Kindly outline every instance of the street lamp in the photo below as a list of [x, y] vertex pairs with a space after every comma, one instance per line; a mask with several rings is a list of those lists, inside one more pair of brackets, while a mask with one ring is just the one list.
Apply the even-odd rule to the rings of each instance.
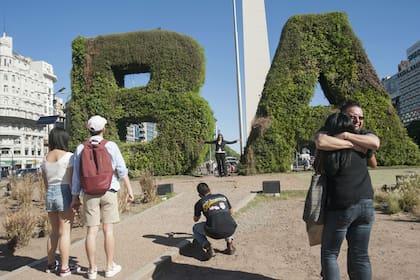
[[58, 94], [64, 94], [64, 92], [66, 88], [65, 87], [61, 87], [58, 91], [54, 93], [54, 103], [55, 101], [54, 108], [54, 114], [58, 114], [59, 116], [59, 118], [58, 123], [64, 128], [66, 128], [66, 115], [67, 107], [66, 102], [63, 98], [63, 101], [58, 105], [57, 106], [58, 100], [55, 96]]
[[56, 92], [54, 93], [56, 94], [61, 93], [67, 88], [63, 87], [61, 88]]

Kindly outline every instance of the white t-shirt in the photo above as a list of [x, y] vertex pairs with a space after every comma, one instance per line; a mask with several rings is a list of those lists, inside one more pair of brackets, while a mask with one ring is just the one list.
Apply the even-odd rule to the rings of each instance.
[[53, 162], [48, 162], [44, 157], [41, 167], [45, 174], [49, 185], [52, 184], [69, 184], [69, 177], [68, 172], [70, 171], [67, 169], [73, 166], [73, 153], [69, 152], [65, 152], [67, 153], [58, 160], [59, 161]]

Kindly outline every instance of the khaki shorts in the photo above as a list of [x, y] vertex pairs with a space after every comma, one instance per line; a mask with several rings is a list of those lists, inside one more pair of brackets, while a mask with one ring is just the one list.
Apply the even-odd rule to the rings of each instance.
[[83, 211], [84, 221], [86, 226], [98, 226], [101, 222], [105, 224], [111, 224], [116, 223], [120, 221], [119, 215], [118, 204], [118, 197], [117, 192], [108, 191], [102, 195], [95, 195], [83, 194]]

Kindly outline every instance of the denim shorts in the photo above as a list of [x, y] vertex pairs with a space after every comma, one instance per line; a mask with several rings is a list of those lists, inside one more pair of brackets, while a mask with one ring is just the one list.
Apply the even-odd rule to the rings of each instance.
[[72, 198], [70, 187], [68, 184], [51, 184], [53, 185], [49, 185], [47, 190], [46, 197], [46, 209], [48, 212], [65, 211], [71, 208], [71, 204]]

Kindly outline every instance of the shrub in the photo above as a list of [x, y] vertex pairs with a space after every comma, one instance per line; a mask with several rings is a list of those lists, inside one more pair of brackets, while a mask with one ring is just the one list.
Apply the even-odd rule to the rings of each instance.
[[46, 196], [46, 189], [47, 191], [45, 184], [44, 185], [44, 180], [39, 180], [39, 182], [40, 183], [36, 184], [38, 191], [40, 206], [43, 208], [45, 208]]
[[400, 204], [400, 200], [399, 195], [395, 194], [391, 194], [389, 195], [388, 206], [388, 212], [391, 214], [396, 214], [400, 212], [401, 212]]
[[420, 207], [420, 177], [416, 176], [418, 177], [413, 177], [412, 180], [404, 182], [400, 187], [401, 191], [401, 195], [400, 206], [403, 211], [414, 213], [415, 209]]
[[51, 231], [51, 228], [47, 212], [44, 212], [38, 217], [37, 222], [39, 228], [38, 237], [44, 237], [48, 235]]
[[157, 186], [154, 178], [152, 173], [148, 170], [147, 169], [141, 177], [140, 176], [139, 182], [141, 186], [143, 193], [144, 197], [142, 202], [146, 203], [154, 201], [156, 197], [157, 193]]
[[419, 217], [420, 209], [420, 177], [414, 174], [411, 174], [407, 176], [397, 176], [397, 183], [394, 187], [388, 188], [384, 186], [382, 191], [375, 192], [375, 206], [380, 209], [388, 213], [394, 214], [398, 213], [402, 211], [411, 213]]
[[28, 175], [20, 179], [14, 178], [12, 178], [10, 182], [11, 186], [11, 198], [17, 200], [18, 205], [23, 208], [29, 208], [31, 207], [33, 198], [34, 190], [33, 186], [36, 179], [34, 176]]
[[123, 213], [129, 211], [129, 206], [130, 206], [126, 199], [127, 197], [128, 191], [127, 193], [127, 188], [121, 188], [118, 192], [118, 208], [120, 213]]
[[75, 213], [72, 226], [73, 228], [82, 227], [84, 226], [83, 213], [83, 207], [80, 207], [79, 211], [78, 211]]
[[379, 192], [375, 192], [374, 201], [375, 208], [389, 214], [395, 214], [400, 212], [401, 211], [400, 204], [400, 195], [397, 193], [392, 192], [378, 191]]
[[21, 209], [16, 212], [11, 213], [7, 213], [3, 222], [4, 227], [7, 235], [7, 242], [10, 248], [13, 250], [17, 248], [23, 247], [28, 245], [37, 224], [37, 219], [33, 215], [28, 209]]

